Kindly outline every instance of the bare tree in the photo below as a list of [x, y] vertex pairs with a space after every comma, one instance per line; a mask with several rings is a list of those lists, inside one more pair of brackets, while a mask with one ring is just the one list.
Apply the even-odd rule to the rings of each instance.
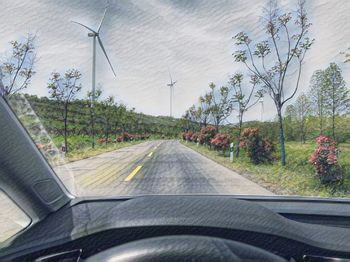
[[216, 130], [218, 133], [219, 131], [219, 127], [221, 123], [231, 115], [233, 108], [233, 102], [230, 96], [231, 94], [231, 88], [224, 86], [220, 87], [219, 91], [218, 89], [217, 91], [216, 86], [214, 83], [210, 83], [209, 87], [211, 88], [210, 94], [212, 98], [212, 104], [210, 108], [210, 110]]
[[236, 146], [236, 158], [240, 157], [239, 156], [240, 150], [239, 143], [240, 145], [240, 137], [242, 130], [243, 121], [244, 113], [252, 107], [258, 103], [263, 94], [262, 90], [256, 90], [256, 86], [258, 83], [258, 78], [254, 75], [251, 76], [251, 87], [247, 91], [242, 88], [243, 74], [237, 73], [230, 77], [229, 83], [233, 89], [233, 104], [237, 104], [238, 118], [238, 134]]
[[[255, 43], [255, 49], [252, 51], [252, 41], [244, 31], [239, 33], [234, 37], [237, 46], [242, 46], [242, 49], [235, 52], [234, 55], [235, 61], [244, 63], [248, 70], [259, 79], [274, 102], [277, 111], [279, 126], [281, 154], [281, 163], [284, 167], [286, 163], [285, 142], [283, 124], [282, 110], [285, 103], [292, 99], [298, 90], [303, 61], [306, 53], [311, 47], [314, 40], [310, 40], [307, 36], [308, 30], [311, 25], [308, 21], [307, 14], [305, 8], [305, 0], [298, 1], [298, 7], [296, 13], [282, 13], [278, 7], [275, 0], [271, 0], [268, 6], [265, 10], [263, 21], [267, 36], [267, 40]], [[296, 79], [293, 85], [286, 86], [286, 80], [287, 76], [294, 76], [293, 69], [296, 69]]]
[[67, 128], [68, 110], [70, 102], [75, 98], [77, 93], [81, 90], [82, 87], [80, 83], [78, 83], [81, 78], [81, 74], [78, 70], [74, 69], [68, 69], [63, 77], [60, 73], [53, 72], [49, 80], [48, 87], [51, 98], [57, 99], [58, 103], [63, 105], [63, 111], [62, 113], [64, 125], [64, 140], [65, 152], [68, 152], [67, 133]]
[[33, 71], [36, 56], [35, 49], [35, 36], [28, 35], [22, 42], [16, 41], [12, 41], [10, 42], [12, 50], [11, 56], [0, 66], [0, 72], [3, 83], [3, 90], [1, 91], [5, 96], [9, 96], [18, 92], [28, 87], [29, 84], [32, 77], [35, 73], [34, 69]]

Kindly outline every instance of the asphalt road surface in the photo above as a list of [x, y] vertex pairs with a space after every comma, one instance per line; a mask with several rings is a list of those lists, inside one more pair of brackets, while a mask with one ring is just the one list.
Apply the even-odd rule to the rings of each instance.
[[205, 157], [175, 140], [165, 140], [161, 141], [151, 141], [110, 152], [86, 159], [70, 163], [64, 166], [54, 168], [58, 176], [67, 177], [67, 172], [71, 172], [70, 176], [74, 176], [75, 194], [82, 196], [102, 196], [133, 195], [156, 194], [225, 194], [248, 195], [272, 195], [271, 192], [251, 181]]
[[[272, 195], [272, 193], [253, 182], [222, 166], [176, 141], [151, 141], [110, 152], [86, 159], [55, 167], [56, 172], [74, 194], [80, 196], [107, 196], [130, 195], [161, 194], [210, 194], [261, 195]], [[2, 204], [0, 212], [0, 242], [19, 231], [29, 223], [29, 219], [0, 191], [0, 200]]]

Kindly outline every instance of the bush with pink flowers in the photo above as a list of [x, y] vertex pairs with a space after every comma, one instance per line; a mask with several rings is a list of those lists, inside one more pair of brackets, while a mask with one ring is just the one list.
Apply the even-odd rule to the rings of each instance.
[[214, 126], [208, 125], [207, 127], [203, 127], [200, 132], [200, 143], [202, 144], [211, 145], [211, 138], [212, 140], [215, 136], [217, 132], [216, 133], [216, 128]]
[[256, 164], [264, 163], [273, 161], [273, 153], [275, 149], [274, 144], [268, 139], [261, 136], [258, 128], [245, 128], [241, 134], [240, 139], [240, 147], [246, 151], [248, 156], [253, 163]]
[[228, 149], [230, 145], [231, 141], [231, 137], [229, 134], [225, 133], [217, 133], [211, 140], [211, 145], [215, 148], [213, 149], [220, 151], [218, 150], [224, 151]]
[[196, 133], [193, 133], [190, 140], [193, 142], [198, 142], [198, 138], [200, 133], [198, 132], [194, 132]]
[[326, 184], [338, 182], [342, 181], [344, 177], [344, 173], [343, 169], [339, 166], [338, 159], [338, 150], [337, 145], [335, 141], [329, 137], [321, 135], [316, 139], [317, 146], [318, 145], [313, 154], [310, 156], [309, 161], [314, 167], [316, 172], [317, 177], [320, 179], [321, 183]]

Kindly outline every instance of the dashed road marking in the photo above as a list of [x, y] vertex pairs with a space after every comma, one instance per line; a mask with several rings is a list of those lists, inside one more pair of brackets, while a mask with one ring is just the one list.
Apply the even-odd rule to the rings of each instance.
[[148, 157], [151, 157], [153, 154], [153, 152], [150, 152], [148, 155]]
[[139, 166], [138, 166], [126, 177], [124, 181], [126, 182], [131, 180], [138, 172], [142, 167], [140, 164]]

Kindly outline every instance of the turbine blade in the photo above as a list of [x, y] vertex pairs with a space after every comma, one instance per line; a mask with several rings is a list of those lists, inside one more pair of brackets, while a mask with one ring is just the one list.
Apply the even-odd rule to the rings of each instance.
[[99, 33], [103, 22], [108, 8], [105, 8], [104, 13], [99, 25], [97, 32]]
[[75, 23], [84, 27], [94, 33], [96, 34], [98, 33], [94, 31], [94, 30], [83, 24], [75, 21], [70, 21], [73, 23]]
[[98, 40], [99, 43], [102, 50], [105, 55], [106, 58], [108, 62], [115, 77], [116, 77], [116, 74], [111, 63], [107, 54], [104, 47], [102, 42], [99, 36], [97, 36]]
[[168, 66], [168, 71], [171, 82], [172, 84], [172, 78], [169, 67]]

